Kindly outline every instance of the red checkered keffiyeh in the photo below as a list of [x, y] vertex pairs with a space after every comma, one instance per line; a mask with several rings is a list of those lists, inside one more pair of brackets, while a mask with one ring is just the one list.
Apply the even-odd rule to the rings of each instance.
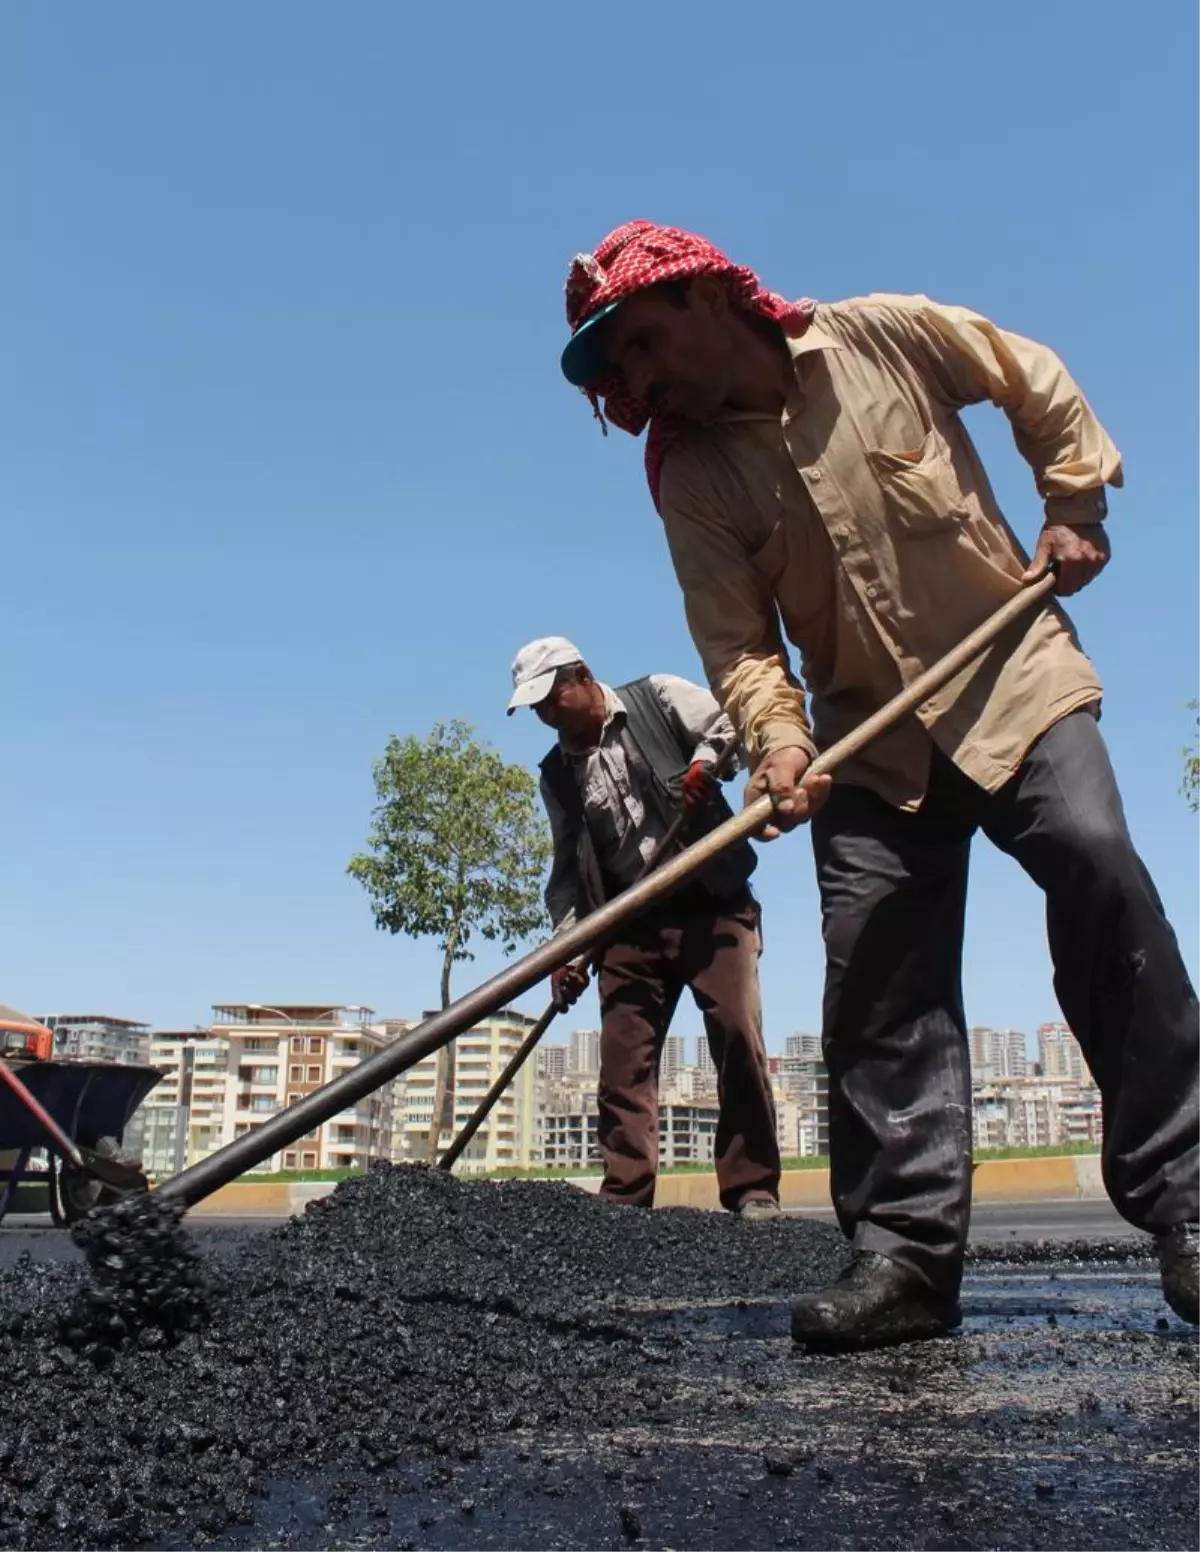
[[[776, 321], [792, 338], [803, 334], [812, 320], [815, 304], [807, 299], [792, 303], [763, 287], [752, 270], [736, 264], [704, 238], [682, 229], [656, 225], [646, 221], [630, 221], [611, 232], [591, 254], [580, 254], [572, 261], [566, 283], [566, 314], [572, 332], [603, 307], [656, 284], [705, 274], [725, 277], [733, 301], [739, 306]], [[636, 436], [649, 423], [645, 457], [647, 478], [657, 508], [662, 461], [671, 443], [684, 429], [683, 423], [666, 416], [653, 416], [647, 406], [630, 394], [620, 373], [614, 370], [584, 388], [597, 416]]]

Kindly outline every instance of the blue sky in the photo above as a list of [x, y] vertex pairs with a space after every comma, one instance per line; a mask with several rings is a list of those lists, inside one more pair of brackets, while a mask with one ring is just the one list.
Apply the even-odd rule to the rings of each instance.
[[[382, 1], [63, 5], [17, 0], [5, 7], [0, 129], [6, 338], [1, 370], [5, 757], [0, 766], [0, 999], [31, 1010], [103, 1010], [175, 1027], [205, 1020], [213, 1001], [349, 1001], [410, 1015], [437, 996], [437, 949], [380, 934], [344, 864], [363, 841], [373, 800], [370, 765], [391, 732], [424, 734], [437, 717], [463, 716], [512, 758], [535, 762], [546, 739], [533, 717], [504, 718], [510, 656], [529, 636], [569, 633], [610, 683], [655, 669], [700, 674], [633, 441], [604, 438], [557, 370], [566, 264], [619, 221], [642, 216], [700, 229], [783, 293], [833, 299], [881, 289], [966, 303], [1057, 348], [1126, 456], [1127, 488], [1112, 497], [1113, 566], [1071, 611], [1108, 687], [1104, 723], [1136, 837], [1196, 973], [1197, 824], [1176, 791], [1197, 673], [1195, 8], [1094, 3], [817, 7], [414, 7]], [[970, 1018], [1028, 1029], [1056, 1016], [1037, 891], [983, 841], [976, 847], [965, 976]], [[803, 834], [768, 847], [759, 874], [768, 942], [762, 968], [769, 1044], [818, 1025], [822, 968], [809, 844]], [[1039, 505], [1001, 413], [985, 408], [969, 418], [1010, 519], [1033, 542]], [[456, 980], [460, 992], [500, 963], [484, 954]], [[690, 1007], [675, 1032], [700, 1028]]]

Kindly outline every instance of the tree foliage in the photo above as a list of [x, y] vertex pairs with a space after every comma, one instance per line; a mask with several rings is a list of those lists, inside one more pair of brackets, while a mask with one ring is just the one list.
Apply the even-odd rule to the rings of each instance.
[[[453, 721], [436, 724], [426, 739], [392, 736], [373, 770], [377, 800], [365, 852], [352, 857], [347, 869], [366, 889], [377, 927], [395, 933], [436, 939], [442, 951], [441, 1006], [449, 1005], [453, 964], [474, 958], [472, 944], [478, 939], [500, 943], [506, 954], [547, 925], [542, 896], [542, 877], [551, 852], [550, 835], [538, 808], [536, 779], [525, 766], [507, 763], [495, 750], [477, 741], [469, 724]], [[450, 1086], [450, 1052], [440, 1054], [430, 1151], [435, 1152]]]
[[1181, 790], [1193, 812], [1200, 810], [1200, 702], [1193, 700], [1188, 703], [1196, 719], [1192, 742], [1183, 749], [1184, 766]]

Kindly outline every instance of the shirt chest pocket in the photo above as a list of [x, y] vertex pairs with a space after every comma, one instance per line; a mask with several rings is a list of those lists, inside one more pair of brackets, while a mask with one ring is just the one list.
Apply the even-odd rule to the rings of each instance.
[[935, 428], [929, 431], [919, 446], [906, 450], [869, 449], [867, 456], [883, 496], [886, 512], [909, 537], [924, 538], [955, 532], [967, 514], [966, 502], [945, 440]]

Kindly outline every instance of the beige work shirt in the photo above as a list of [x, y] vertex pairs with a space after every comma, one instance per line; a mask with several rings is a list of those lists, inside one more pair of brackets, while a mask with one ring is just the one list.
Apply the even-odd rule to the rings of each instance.
[[[715, 694], [739, 731], [753, 763], [775, 748], [827, 748], [902, 689], [1018, 591], [1028, 557], [998, 506], [959, 410], [987, 399], [1006, 411], [1051, 521], [1086, 523], [1106, 516], [1104, 484], [1122, 484], [1120, 456], [1061, 361], [1046, 347], [998, 328], [981, 315], [919, 296], [875, 296], [818, 307], [809, 331], [790, 343], [796, 382], [780, 416], [733, 413], [689, 430], [668, 452], [661, 471], [660, 506], [693, 637]], [[993, 792], [1016, 770], [1035, 738], [1072, 709], [1099, 702], [1101, 685], [1060, 605], [1051, 603], [1012, 629], [909, 719], [841, 769], [838, 778], [868, 786], [899, 807], [915, 808], [925, 792], [932, 740], [974, 781]], [[791, 671], [782, 632], [796, 645], [814, 716], [810, 727], [802, 688]]]

